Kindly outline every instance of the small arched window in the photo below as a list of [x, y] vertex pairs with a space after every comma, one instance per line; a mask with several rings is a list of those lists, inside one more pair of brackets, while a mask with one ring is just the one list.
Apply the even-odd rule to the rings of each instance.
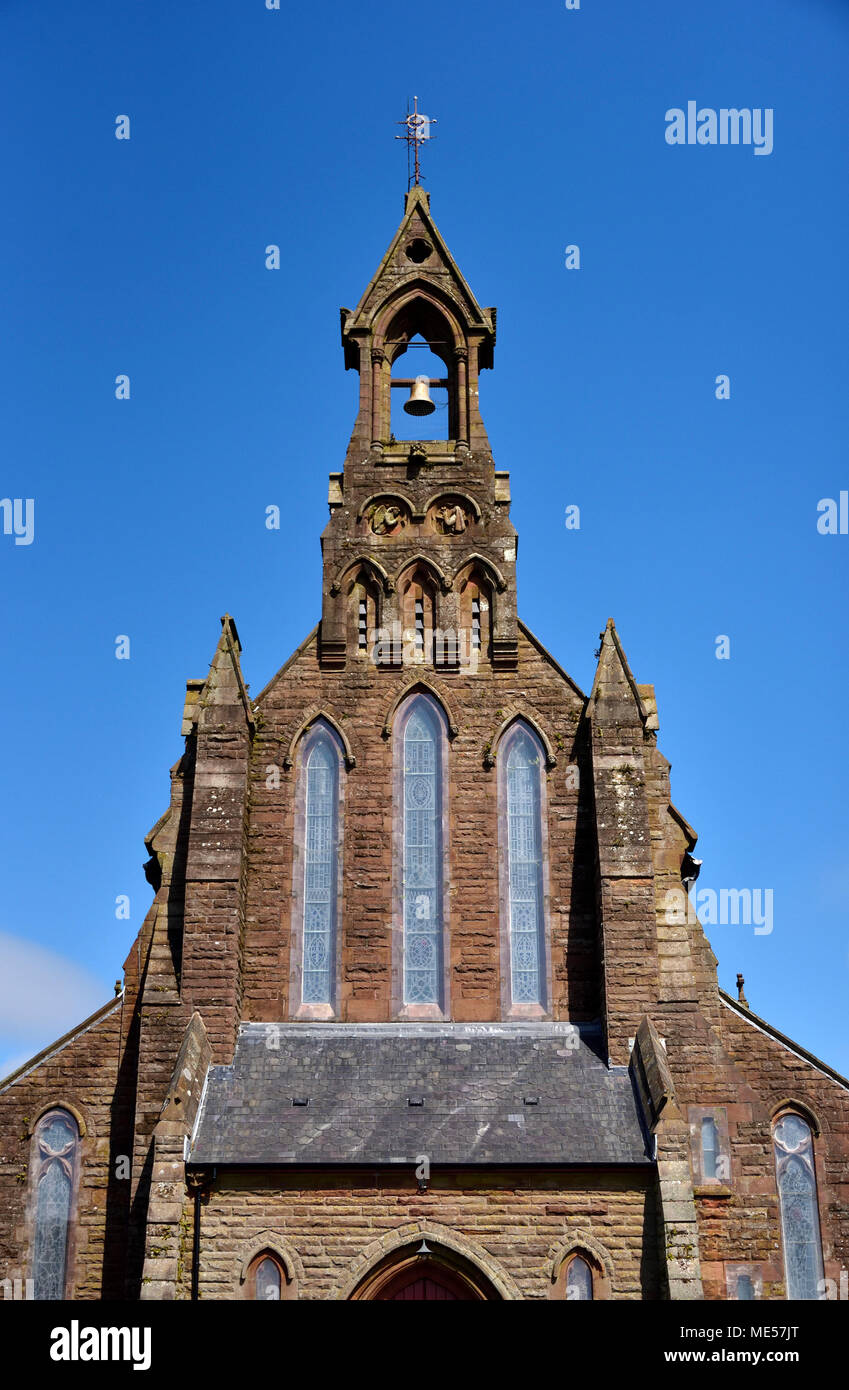
[[348, 650], [357, 658], [364, 660], [375, 659], [375, 650], [380, 613], [379, 608], [379, 597], [377, 587], [366, 571], [361, 570], [351, 585], [348, 595]]
[[425, 694], [416, 695], [403, 709], [399, 729], [403, 759], [401, 783], [401, 909], [403, 925], [403, 1006], [442, 1006], [444, 901], [443, 888], [443, 722], [435, 702]]
[[586, 1259], [580, 1255], [576, 1255], [569, 1261], [566, 1273], [565, 1294], [567, 1300], [592, 1300], [594, 1295], [592, 1270]]
[[272, 1250], [265, 1249], [253, 1257], [244, 1276], [244, 1296], [250, 1300], [261, 1301], [279, 1301], [297, 1298], [296, 1285], [278, 1254]]
[[293, 954], [300, 968], [300, 1008], [314, 1018], [332, 1015], [335, 996], [337, 943], [340, 907], [341, 781], [341, 752], [338, 739], [328, 724], [319, 719], [305, 737], [299, 755], [299, 779], [296, 814], [296, 832], [302, 846], [302, 858], [295, 863], [294, 937], [297, 944]]
[[436, 589], [429, 572], [420, 565], [402, 585], [401, 607], [402, 615], [403, 661], [407, 664], [432, 663], [434, 659], [434, 633], [436, 617]]
[[808, 1123], [798, 1113], [786, 1113], [777, 1120], [773, 1128], [774, 1151], [781, 1217], [781, 1230], [786, 1282], [787, 1298], [794, 1300], [817, 1300], [821, 1295], [823, 1268], [816, 1179], [812, 1134]]
[[509, 1004], [512, 1010], [539, 1012], [546, 1009], [546, 958], [542, 807], [544, 754], [539, 741], [527, 725], [519, 721], [508, 732], [499, 748], [502, 850], [507, 906], [507, 933], [509, 941]]
[[460, 606], [460, 663], [474, 666], [480, 661], [488, 659], [490, 654], [491, 614], [491, 587], [475, 569], [467, 580], [461, 583], [459, 592]]
[[282, 1281], [282, 1276], [280, 1268], [272, 1258], [266, 1256], [259, 1263], [256, 1270], [255, 1289], [255, 1296], [257, 1300], [279, 1300], [281, 1295]]
[[74, 1200], [78, 1173], [79, 1129], [76, 1119], [65, 1109], [54, 1109], [45, 1114], [38, 1122], [33, 1139], [35, 1176], [34, 1240], [32, 1264], [33, 1295], [36, 1300], [63, 1300], [66, 1295], [68, 1253]]

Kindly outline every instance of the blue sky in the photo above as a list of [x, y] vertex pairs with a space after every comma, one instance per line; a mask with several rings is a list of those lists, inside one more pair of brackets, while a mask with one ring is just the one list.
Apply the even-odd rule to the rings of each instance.
[[[5, 329], [0, 346], [3, 406], [0, 496], [35, 499], [34, 543], [0, 534], [5, 659], [0, 701], [5, 794], [0, 809], [0, 1074], [107, 1000], [148, 904], [142, 837], [167, 805], [186, 679], [206, 674], [225, 610], [239, 623], [246, 677], [256, 694], [318, 620], [327, 472], [341, 467], [356, 407], [356, 374], [342, 370], [338, 309], [355, 305], [400, 220], [407, 169], [396, 126], [412, 93], [438, 122], [424, 161], [434, 216], [481, 303], [499, 307], [495, 372], [483, 374], [480, 400], [498, 466], [512, 472], [521, 616], [586, 691], [601, 627], [614, 615], [637, 681], [654, 681], [675, 803], [700, 832], [701, 887], [773, 889], [774, 931], [722, 924], [709, 930], [725, 989], [742, 970], [751, 1007], [845, 1073], [849, 1072], [846, 794], [849, 536], [817, 534], [817, 502], [848, 488], [847, 177], [849, 6], [834, 0], [722, 0], [709, 7], [633, 3], [429, 4], [265, 8], [264, 0], [64, 5], [0, 3], [0, 109], [4, 134], [0, 253]], [[665, 111], [688, 104], [774, 110], [774, 148], [667, 145]], [[284, 508], [280, 533], [263, 527], [268, 504]], [[282, 270], [264, 268], [267, 244], [281, 246]], [[581, 270], [564, 268], [566, 245], [580, 245]], [[117, 374], [130, 375], [131, 400], [115, 400]], [[130, 895], [130, 921], [115, 920], [116, 895]], [[131, 660], [115, 660], [117, 635], [131, 637]], [[568, 505], [581, 506], [581, 530], [565, 529]], [[130, 141], [114, 139], [119, 114], [130, 115]], [[717, 375], [730, 376], [730, 400], [715, 399]], [[716, 660], [717, 636], [730, 637], [730, 660]]]

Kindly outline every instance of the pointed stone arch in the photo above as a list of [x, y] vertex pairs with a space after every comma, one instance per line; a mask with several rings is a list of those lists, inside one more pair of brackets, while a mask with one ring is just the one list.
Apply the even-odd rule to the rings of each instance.
[[381, 732], [383, 737], [388, 739], [391, 735], [395, 718], [401, 705], [416, 693], [425, 693], [431, 696], [439, 706], [445, 718], [449, 739], [453, 741], [459, 732], [459, 727], [456, 720], [451, 703], [445, 693], [432, 683], [414, 675], [409, 680], [395, 697], [388, 709]]
[[367, 1290], [370, 1277], [389, 1256], [410, 1246], [417, 1246], [423, 1239], [437, 1257], [444, 1251], [466, 1262], [483, 1277], [492, 1288], [496, 1296], [504, 1300], [521, 1300], [521, 1294], [512, 1278], [482, 1246], [431, 1221], [423, 1220], [408, 1223], [373, 1242], [351, 1265], [329, 1297], [338, 1300], [356, 1300], [369, 1296]]
[[483, 765], [489, 769], [495, 766], [498, 747], [508, 730], [517, 722], [524, 722], [531, 728], [541, 743], [545, 753], [547, 770], [551, 770], [556, 766], [557, 756], [551, 741], [544, 729], [538, 716], [526, 709], [513, 706], [507, 710], [506, 714], [488, 742], [484, 750]]
[[577, 1253], [589, 1253], [611, 1280], [613, 1273], [613, 1262], [609, 1252], [594, 1236], [584, 1230], [569, 1231], [567, 1237], [555, 1245], [550, 1251], [548, 1268], [552, 1282], [556, 1279], [563, 1262], [571, 1255]]
[[244, 1284], [251, 1264], [258, 1256], [267, 1251], [279, 1260], [285, 1271], [288, 1281], [300, 1287], [304, 1277], [303, 1265], [298, 1253], [279, 1232], [272, 1229], [265, 1229], [243, 1240], [238, 1248], [237, 1257], [240, 1261], [238, 1280], [239, 1285]]
[[76, 1122], [80, 1140], [89, 1137], [96, 1137], [93, 1129], [86, 1119], [83, 1111], [76, 1102], [71, 1102], [60, 1094], [55, 1096], [50, 1101], [40, 1106], [27, 1126], [27, 1138], [31, 1138], [34, 1134], [38, 1124], [45, 1115], [54, 1110], [62, 1110], [68, 1113]]
[[330, 712], [326, 706], [313, 705], [305, 712], [289, 742], [287, 750], [281, 763], [287, 772], [293, 767], [297, 745], [316, 723], [323, 720], [337, 736], [342, 746], [346, 770], [351, 771], [356, 765], [357, 759], [349, 739], [343, 728], [339, 719]]
[[[466, 346], [466, 333], [458, 316], [458, 304], [429, 279], [421, 275], [407, 281], [382, 302], [373, 329], [373, 348], [384, 351], [390, 363], [405, 349], [393, 353], [391, 349], [396, 340], [388, 336], [398, 323], [403, 321], [405, 314], [414, 323], [419, 316], [424, 320], [422, 327], [416, 327], [406, 337], [406, 342], [416, 333], [420, 332], [436, 355], [449, 365], [454, 349]], [[451, 342], [434, 338], [432, 344], [427, 329], [434, 329], [437, 321], [444, 323], [450, 334]], [[418, 305], [421, 313], [414, 315]]]
[[822, 1128], [817, 1113], [809, 1102], [801, 1100], [798, 1096], [788, 1096], [770, 1102], [770, 1128], [774, 1127], [780, 1118], [785, 1114], [796, 1113], [809, 1124], [814, 1138], [820, 1138], [822, 1134]]
[[371, 355], [374, 372], [372, 387], [372, 433], [375, 440], [388, 440], [391, 434], [391, 398], [393, 365], [417, 335], [421, 335], [432, 354], [444, 364], [448, 400], [447, 437], [468, 444], [469, 395], [468, 390], [469, 325], [464, 321], [461, 306], [431, 277], [418, 276], [389, 291], [374, 317]]
[[355, 558], [347, 561], [331, 583], [330, 590], [331, 596], [337, 597], [341, 594], [344, 581], [353, 572], [361, 568], [365, 568], [372, 578], [387, 594], [394, 591], [394, 583], [383, 566], [371, 556], [363, 554]]
[[456, 584], [463, 571], [469, 567], [479, 566], [493, 584], [497, 593], [504, 593], [508, 586], [507, 581], [498, 566], [489, 558], [477, 552], [474, 552], [463, 557], [456, 567], [452, 579], [452, 583]]
[[419, 552], [413, 556], [405, 558], [397, 571], [393, 581], [393, 588], [398, 589], [408, 571], [414, 571], [418, 566], [427, 569], [441, 593], [451, 592], [453, 580], [431, 556]]
[[550, 1253], [548, 1268], [551, 1286], [550, 1297], [565, 1298], [565, 1268], [574, 1256], [580, 1256], [588, 1263], [593, 1273], [593, 1297], [595, 1301], [610, 1299], [613, 1280], [613, 1260], [607, 1249], [591, 1234], [583, 1230], [568, 1233], [567, 1238], [556, 1245]]

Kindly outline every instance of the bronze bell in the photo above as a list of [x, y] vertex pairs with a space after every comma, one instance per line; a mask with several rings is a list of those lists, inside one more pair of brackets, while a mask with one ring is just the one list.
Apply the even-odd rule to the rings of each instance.
[[436, 407], [430, 397], [429, 390], [430, 378], [426, 375], [417, 375], [411, 389], [410, 396], [403, 408], [406, 413], [416, 416], [425, 416], [434, 412]]

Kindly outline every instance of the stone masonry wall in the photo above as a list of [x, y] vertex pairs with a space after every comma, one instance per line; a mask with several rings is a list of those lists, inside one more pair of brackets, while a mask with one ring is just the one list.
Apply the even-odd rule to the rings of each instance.
[[460, 1021], [497, 1020], [501, 1015], [498, 855], [504, 848], [498, 822], [496, 767], [485, 767], [485, 756], [498, 729], [512, 714], [524, 714], [541, 728], [557, 757], [556, 766], [547, 773], [550, 915], [553, 980], [552, 1017], [578, 1021], [598, 1016], [597, 955], [589, 820], [585, 799], [587, 780], [573, 764], [582, 757], [577, 737], [584, 700], [558, 668], [523, 634], [517, 672], [495, 671], [484, 662], [477, 672], [434, 672], [432, 668], [382, 669], [365, 660], [340, 673], [320, 669], [314, 639], [300, 650], [261, 697], [250, 771], [249, 871], [243, 972], [245, 1021], [271, 1021], [291, 1018], [299, 1004], [289, 998], [295, 800], [298, 757], [291, 772], [283, 765], [305, 716], [328, 715], [347, 736], [357, 763], [345, 776], [344, 887], [340, 1018], [351, 1021], [384, 1021], [390, 1018], [392, 892], [392, 742], [382, 731], [398, 696], [423, 681], [442, 701], [458, 732], [450, 744], [448, 788], [451, 946], [450, 1017]]
[[[413, 1176], [356, 1172], [313, 1174], [220, 1175], [202, 1212], [200, 1297], [210, 1299], [232, 1299], [246, 1296], [239, 1274], [245, 1262], [273, 1233], [302, 1268], [297, 1297], [322, 1300], [346, 1297], [362, 1268], [362, 1253], [380, 1240], [419, 1230], [446, 1230], [469, 1247], [485, 1272], [504, 1275], [515, 1297], [542, 1301], [552, 1295], [552, 1263], [557, 1253], [583, 1235], [609, 1256], [612, 1298], [658, 1298], [658, 1275], [652, 1174], [643, 1179], [631, 1174], [504, 1173], [469, 1171], [434, 1174], [429, 1192], [419, 1195]], [[182, 1296], [187, 1296], [191, 1261], [185, 1259]]]
[[81, 1145], [75, 1221], [70, 1253], [68, 1295], [79, 1300], [122, 1296], [130, 1179], [116, 1177], [116, 1138], [120, 1134], [121, 1116], [114, 1113], [114, 1098], [118, 1072], [123, 999], [118, 998], [85, 1029], [49, 1054], [34, 1068], [8, 1083], [0, 1092], [0, 1280], [23, 1281], [31, 1275], [33, 1200], [33, 1132], [40, 1115], [52, 1107], [64, 1107], [73, 1113], [84, 1132]]

